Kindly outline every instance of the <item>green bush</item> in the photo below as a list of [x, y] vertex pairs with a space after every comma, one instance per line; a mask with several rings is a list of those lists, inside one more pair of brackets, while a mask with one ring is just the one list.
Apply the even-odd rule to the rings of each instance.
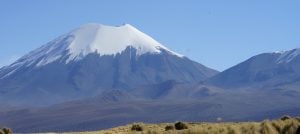
[[172, 125], [168, 125], [165, 127], [165, 131], [174, 130], [174, 126]]
[[175, 129], [178, 130], [188, 129], [187, 125], [186, 124], [181, 122], [177, 122], [176, 124], [175, 122]]
[[131, 131], [143, 131], [143, 127], [138, 124], [133, 124], [131, 128]]

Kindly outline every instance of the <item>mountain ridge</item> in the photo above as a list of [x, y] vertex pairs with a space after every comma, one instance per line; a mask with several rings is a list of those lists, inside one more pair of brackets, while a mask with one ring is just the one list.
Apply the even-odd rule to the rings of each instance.
[[[39, 100], [40, 105], [59, 103], [76, 99], [81, 99], [98, 95], [108, 90], [116, 89], [127, 90], [141, 86], [148, 86], [162, 83], [166, 81], [173, 80], [177, 82], [192, 83], [196, 83], [216, 74], [218, 72], [203, 65], [189, 59], [170, 50], [153, 39], [149, 36], [141, 32], [132, 26], [128, 24], [116, 27], [97, 24], [87, 24], [76, 29], [51, 41], [45, 45], [37, 49], [22, 57], [12, 64], [1, 69], [0, 74], [0, 92], [2, 92], [0, 99], [7, 102], [9, 100], [15, 103], [35, 104], [35, 100]], [[18, 100], [10, 99], [12, 98], [18, 98]]]
[[258, 88], [267, 87], [286, 84], [290, 82], [297, 82], [300, 77], [300, 69], [299, 71], [300, 65], [300, 49], [292, 49], [292, 50], [281, 52], [264, 53], [256, 55], [218, 74], [207, 80], [207, 83], [225, 88], [238, 88], [249, 87]]

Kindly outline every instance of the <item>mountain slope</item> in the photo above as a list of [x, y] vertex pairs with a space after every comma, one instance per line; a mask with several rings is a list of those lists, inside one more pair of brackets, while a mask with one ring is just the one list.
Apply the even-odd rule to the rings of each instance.
[[52, 104], [77, 99], [92, 97], [98, 95], [107, 90], [116, 89], [128, 90], [128, 89], [160, 83], [170, 80], [186, 83], [196, 83], [214, 75], [218, 72], [206, 67], [168, 49], [147, 35], [139, 31], [132, 26], [127, 24], [119, 27], [106, 26], [99, 24], [87, 24], [57, 38], [45, 45], [35, 50], [24, 56], [9, 66], [5, 67], [0, 70], [0, 101], [19, 105], [26, 104], [30, 105], [32, 104], [37, 105]]
[[[195, 122], [205, 122], [203, 121], [215, 122], [218, 118], [222, 118], [222, 121], [226, 122], [249, 121], [260, 121], [266, 119], [271, 119], [278, 118], [284, 115], [298, 116], [300, 109], [299, 94], [293, 97], [274, 92], [271, 94], [268, 92], [254, 92], [250, 93], [242, 92], [228, 92], [225, 94], [219, 94], [215, 96], [207, 97], [201, 97], [196, 100], [189, 100], [185, 99], [179, 100], [169, 100], [159, 101], [161, 100], [145, 101], [141, 100], [137, 101], [131, 101], [124, 98], [120, 101], [116, 101], [113, 97], [117, 95], [108, 93], [104, 96], [103, 95], [90, 99], [68, 102], [41, 108], [27, 108], [16, 110], [11, 110], [8, 112], [0, 112], [0, 125], [11, 127], [15, 132], [24, 133], [45, 132], [88, 131], [105, 129], [136, 122], [154, 123], [182, 121]], [[124, 93], [116, 91], [111, 92], [118, 92], [118, 96]]]
[[244, 88], [253, 87], [257, 88], [268, 87], [273, 87], [290, 84], [300, 82], [300, 52], [299, 54], [300, 49], [294, 49], [289, 51], [272, 53], [266, 53], [255, 56], [233, 67], [228, 69], [209, 79], [208, 83], [222, 87], [227, 88]]

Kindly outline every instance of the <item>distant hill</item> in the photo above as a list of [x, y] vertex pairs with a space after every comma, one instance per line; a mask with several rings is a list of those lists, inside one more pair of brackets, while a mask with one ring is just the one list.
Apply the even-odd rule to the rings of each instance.
[[237, 65], [230, 68], [207, 80], [210, 84], [224, 88], [230, 88], [234, 89], [239, 88], [277, 88], [289, 86], [291, 88], [298, 88], [300, 81], [300, 49], [292, 49], [294, 50], [279, 52], [269, 53], [265, 53], [257, 55]]

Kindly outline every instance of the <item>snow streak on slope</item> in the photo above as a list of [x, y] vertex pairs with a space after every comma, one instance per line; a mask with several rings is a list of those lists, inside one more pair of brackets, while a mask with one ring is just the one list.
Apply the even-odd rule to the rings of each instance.
[[290, 62], [298, 56], [300, 55], [300, 48], [296, 49], [295, 49], [288, 51], [281, 52], [281, 56], [278, 58], [277, 62], [280, 63], [288, 63]]

